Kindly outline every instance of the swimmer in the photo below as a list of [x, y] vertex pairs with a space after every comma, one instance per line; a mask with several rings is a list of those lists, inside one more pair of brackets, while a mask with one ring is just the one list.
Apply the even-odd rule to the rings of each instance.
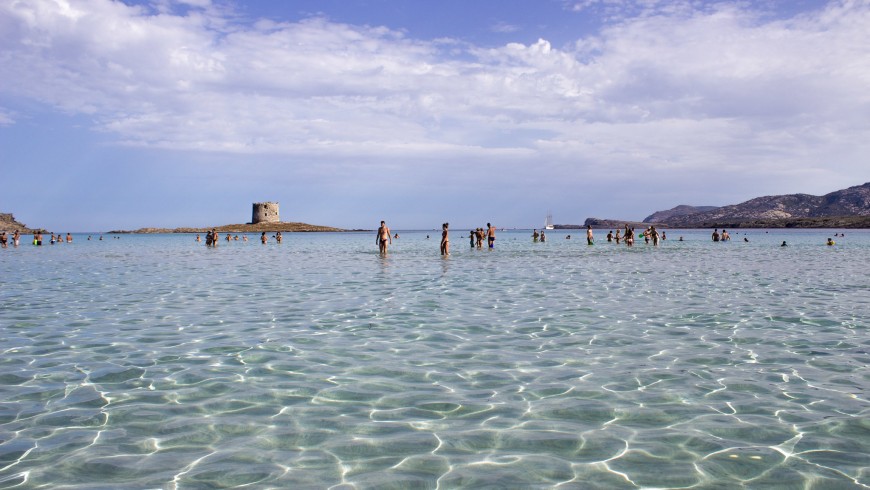
[[7, 248], [8, 240], [6, 231], [3, 231], [0, 235], [0, 247], [5, 248]]
[[748, 243], [749, 241], [747, 237], [744, 237], [743, 241]]
[[276, 240], [278, 244], [282, 243], [282, 234], [279, 230], [276, 234]]
[[[378, 243], [379, 247], [380, 254], [385, 255], [387, 254], [387, 249], [388, 243], [391, 244], [392, 240], [390, 229], [386, 226], [385, 221], [382, 220], [379, 228], [376, 235], [376, 243]], [[398, 237], [398, 234], [395, 235]]]
[[539, 238], [539, 234], [537, 230], [538, 229], [534, 229], [532, 234], [533, 242], [538, 242]]
[[786, 241], [783, 241], [781, 245], [781, 247], [787, 247], [787, 245]]
[[826, 244], [829, 246], [831, 246], [835, 245], [835, 243], [830, 236], [827, 240]]
[[66, 241], [67, 243], [71, 243], [73, 242], [73, 238], [71, 234], [71, 233], [68, 232], [66, 236]]
[[20, 232], [16, 230], [13, 234], [12, 238], [14, 247], [18, 247], [20, 243]]
[[617, 245], [620, 244], [621, 239], [620, 232], [621, 232], [619, 228], [617, 228], [615, 235], [615, 242]]
[[195, 242], [199, 243], [200, 241], [201, 243], [201, 236], [198, 234], [197, 233], [195, 240]]
[[712, 234], [712, 241], [715, 242], [719, 242], [720, 240], [720, 236], [718, 232], [718, 229], [714, 229], [714, 231]]
[[591, 226], [592, 225], [587, 225], [586, 238], [587, 236], [587, 245], [593, 245], [594, 243], [594, 239], [593, 232]]
[[542, 230], [540, 234], [540, 241], [543, 242], [541, 243], [546, 242], [546, 236], [543, 230]]
[[608, 242], [612, 242], [613, 240], [613, 232], [614, 231], [610, 230], [606, 237], [606, 238]]
[[653, 242], [653, 246], [658, 246], [659, 242], [659, 234], [655, 227], [651, 225], [650, 230], [650, 234]]
[[494, 226], [493, 226], [489, 223], [487, 223], [488, 228], [487, 232], [487, 236], [488, 244], [489, 248], [492, 249], [494, 248], [494, 244], [496, 237], [496, 230]]
[[476, 233], [474, 230], [470, 230], [469, 233], [469, 237], [470, 247], [473, 249], [475, 245], [475, 239]]
[[262, 244], [267, 244], [268, 238], [265, 231], [261, 233], [261, 235], [260, 239]]

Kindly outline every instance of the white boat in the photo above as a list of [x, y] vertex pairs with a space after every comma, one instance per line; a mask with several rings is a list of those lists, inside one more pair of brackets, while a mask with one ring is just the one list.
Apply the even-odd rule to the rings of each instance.
[[548, 213], [545, 220], [545, 224], [544, 229], [549, 230], [553, 230], [554, 226], [551, 213]]

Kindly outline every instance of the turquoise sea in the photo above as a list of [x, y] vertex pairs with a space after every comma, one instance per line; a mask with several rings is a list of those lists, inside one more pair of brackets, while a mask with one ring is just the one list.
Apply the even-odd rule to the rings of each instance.
[[104, 489], [133, 488], [197, 489], [226, 487], [316, 489], [537, 488], [845, 489], [870, 487], [870, 277], [870, 231], [844, 230], [835, 247], [824, 246], [832, 230], [736, 230], [730, 243], [711, 243], [709, 230], [671, 230], [661, 247], [609, 245], [597, 229], [595, 246], [587, 246], [583, 230], [552, 231], [546, 243], [532, 243], [530, 230], [499, 232], [494, 251], [470, 249], [465, 229], [451, 231], [451, 256], [439, 256], [439, 231], [400, 231], [387, 257], [378, 255], [374, 233], [285, 233], [284, 244], [222, 241], [215, 250], [194, 242], [193, 235], [97, 235], [76, 234], [74, 243], [0, 249], [0, 488]]

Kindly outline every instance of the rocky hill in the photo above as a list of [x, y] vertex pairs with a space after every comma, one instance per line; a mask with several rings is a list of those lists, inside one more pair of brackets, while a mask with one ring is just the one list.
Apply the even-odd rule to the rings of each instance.
[[26, 225], [17, 221], [11, 213], [0, 213], [0, 232], [5, 231], [8, 233], [12, 233], [16, 231], [23, 234], [28, 234], [38, 230], [43, 232], [47, 232], [42, 229], [31, 229]]
[[796, 194], [760, 197], [738, 204], [719, 207], [699, 212], [673, 213], [672, 210], [655, 213], [646, 219], [653, 218], [671, 227], [709, 227], [713, 226], [748, 227], [768, 226], [803, 227], [829, 226], [862, 227], [870, 223], [870, 182], [860, 185], [818, 196], [806, 194]]
[[666, 222], [672, 218], [679, 216], [683, 216], [712, 211], [718, 208], [717, 206], [701, 206], [679, 205], [671, 209], [663, 211], [658, 211], [647, 217], [642, 221], [645, 223], [659, 223]]

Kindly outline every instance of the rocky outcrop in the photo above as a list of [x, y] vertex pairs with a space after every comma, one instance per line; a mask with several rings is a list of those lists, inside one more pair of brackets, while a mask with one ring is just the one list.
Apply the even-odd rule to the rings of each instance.
[[657, 223], [666, 222], [672, 218], [679, 216], [689, 215], [712, 211], [718, 208], [717, 206], [701, 206], [679, 205], [666, 211], [658, 211], [647, 217], [642, 221], [646, 223]]
[[0, 213], [0, 232], [5, 231], [8, 233], [13, 233], [16, 231], [23, 234], [29, 234], [38, 231], [47, 232], [43, 229], [31, 229], [26, 225], [17, 221], [11, 213]]
[[205, 233], [213, 229], [220, 233], [249, 233], [272, 232], [327, 232], [348, 231], [342, 229], [331, 227], [295, 222], [263, 222], [254, 224], [235, 224], [209, 227], [195, 228], [191, 227], [171, 228], [141, 228], [137, 230], [116, 230], [108, 232], [113, 234], [132, 233], [154, 234], [155, 233]]

